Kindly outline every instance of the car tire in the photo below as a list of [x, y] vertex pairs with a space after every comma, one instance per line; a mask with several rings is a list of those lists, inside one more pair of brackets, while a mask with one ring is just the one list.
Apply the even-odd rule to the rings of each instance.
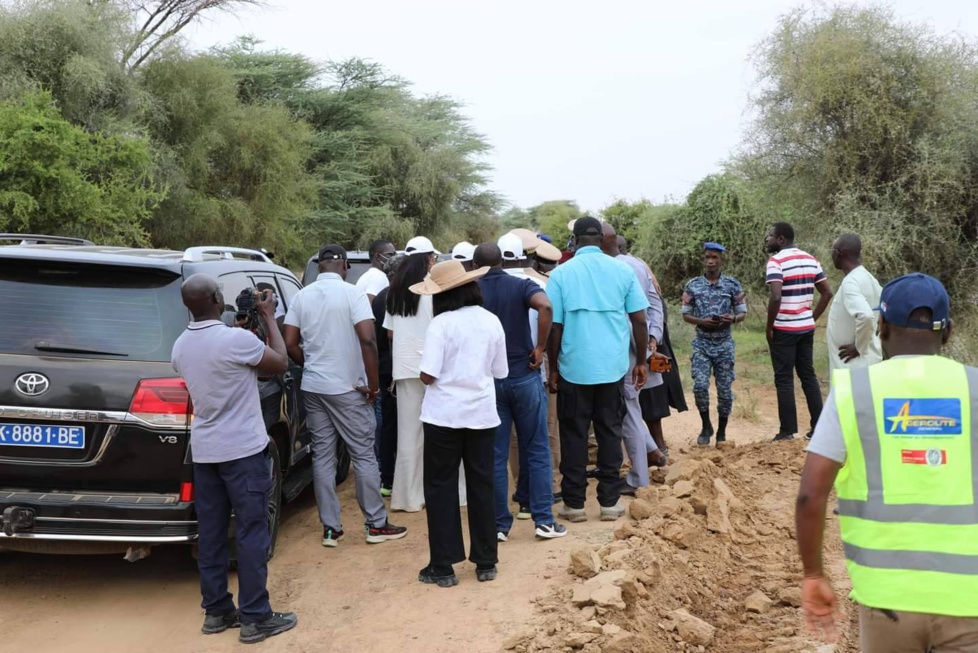
[[348, 478], [351, 465], [351, 459], [346, 444], [340, 437], [337, 446], [337, 464], [335, 481], [337, 486], [341, 484]]
[[268, 514], [270, 537], [270, 542], [267, 556], [269, 560], [273, 557], [275, 550], [281, 520], [283, 475], [278, 449], [274, 441], [269, 439], [268, 449], [273, 483], [269, 496], [268, 509]]
[[[267, 510], [268, 510], [270, 543], [267, 553], [267, 559], [271, 559], [275, 552], [281, 518], [283, 473], [281, 467], [278, 449], [274, 441], [269, 437], [268, 454], [273, 482], [269, 495]], [[236, 541], [234, 531], [235, 526], [232, 518], [229, 536], [229, 561], [231, 569], [235, 569], [237, 565], [237, 556]]]

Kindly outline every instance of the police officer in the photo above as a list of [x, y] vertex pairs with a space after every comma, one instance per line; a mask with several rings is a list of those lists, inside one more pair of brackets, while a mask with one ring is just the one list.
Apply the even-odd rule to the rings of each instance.
[[735, 348], [730, 329], [731, 325], [743, 321], [747, 312], [745, 295], [739, 280], [721, 273], [724, 246], [708, 241], [704, 246], [704, 275], [691, 280], [686, 284], [683, 295], [682, 315], [685, 321], [696, 326], [691, 365], [694, 382], [694, 397], [703, 424], [697, 442], [701, 446], [708, 446], [714, 433], [709, 410], [710, 401], [709, 390], [711, 372], [716, 376], [719, 420], [716, 443], [725, 442], [727, 422], [733, 406], [733, 393]]
[[866, 653], [978, 651], [978, 510], [978, 422], [972, 408], [978, 399], [978, 370], [939, 356], [951, 333], [948, 295], [939, 280], [915, 272], [890, 282], [882, 291], [878, 321], [884, 361], [865, 368], [836, 370], [827, 403], [814, 430], [796, 506], [797, 537], [804, 568], [802, 602], [809, 629], [821, 629], [834, 639], [838, 605], [829, 581], [824, 577], [821, 556], [826, 505], [833, 483], [838, 497], [838, 514], [853, 597], [859, 608], [861, 649]]

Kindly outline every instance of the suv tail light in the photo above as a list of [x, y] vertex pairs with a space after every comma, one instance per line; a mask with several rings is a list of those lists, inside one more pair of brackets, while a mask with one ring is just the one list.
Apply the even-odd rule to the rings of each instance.
[[194, 484], [191, 482], [182, 482], [180, 486], [179, 501], [184, 502], [190, 502], [194, 500]]
[[187, 426], [192, 416], [192, 406], [187, 388], [183, 378], [165, 378], [163, 379], [145, 379], [140, 381], [133, 396], [129, 411], [133, 415], [153, 425], [168, 426]]

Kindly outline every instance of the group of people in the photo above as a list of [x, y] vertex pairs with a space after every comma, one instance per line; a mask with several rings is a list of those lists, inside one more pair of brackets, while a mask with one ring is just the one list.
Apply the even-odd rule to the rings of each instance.
[[[649, 484], [650, 467], [668, 464], [661, 419], [686, 407], [668, 333], [665, 303], [656, 277], [609, 224], [588, 216], [572, 221], [573, 244], [563, 253], [545, 236], [520, 228], [486, 244], [459, 243], [443, 263], [429, 238], [413, 237], [399, 254], [392, 242], [378, 241], [370, 246], [371, 268], [354, 285], [344, 282], [349, 268], [345, 248], [331, 243], [320, 248], [318, 279], [293, 296], [279, 332], [274, 299], [266, 292], [258, 306], [269, 332], [267, 344], [220, 321], [225, 301], [215, 279], [198, 274], [185, 281], [182, 296], [194, 320], [174, 347], [173, 366], [185, 378], [195, 409], [192, 438], [200, 531], [200, 564], [206, 634], [241, 626], [241, 641], [257, 641], [295, 627], [295, 614], [272, 612], [265, 587], [268, 534], [265, 506], [272, 479], [257, 390], [257, 376], [283, 373], [290, 359], [303, 366], [301, 389], [312, 441], [314, 485], [325, 547], [336, 547], [345, 535], [335, 484], [338, 440], [343, 439], [352, 461], [366, 542], [374, 544], [404, 537], [408, 529], [390, 523], [388, 511], [426, 511], [430, 557], [418, 580], [447, 588], [459, 583], [453, 565], [466, 559], [460, 507], [467, 506], [471, 561], [481, 582], [496, 578], [499, 545], [509, 540], [517, 518], [532, 520], [534, 537], [544, 540], [566, 536], [566, 523], [586, 521], [588, 480], [595, 477], [599, 519], [616, 520], [625, 512], [620, 497]], [[869, 464], [866, 435], [854, 431], [877, 423], [854, 408], [876, 400], [867, 383], [897, 384], [872, 368], [887, 350], [926, 353], [945, 340], [951, 327], [942, 304], [909, 306], [907, 298], [890, 298], [862, 264], [859, 237], [844, 234], [832, 246], [832, 263], [846, 275], [829, 312], [828, 338], [835, 375], [825, 420], [813, 363], [814, 330], [834, 294], [817, 259], [794, 246], [792, 226], [777, 222], [767, 232], [767, 331], [778, 394], [780, 429], [774, 440], [790, 439], [798, 432], [792, 376], [800, 376], [815, 433], [802, 494], [824, 508], [828, 487], [853, 445], [865, 447], [859, 458]], [[696, 327], [692, 358], [695, 401], [703, 422], [698, 444], [723, 443], [733, 405], [734, 357], [732, 327], [747, 315], [746, 295], [739, 281], [723, 273], [725, 247], [712, 241], [703, 245], [704, 274], [687, 282], [682, 297], [683, 319]], [[910, 514], [911, 508], [889, 509], [872, 488], [880, 482], [879, 446], [868, 478], [841, 475], [840, 515], [889, 522], [888, 510]], [[232, 507], [238, 520], [239, 607], [227, 591], [227, 525]], [[821, 531], [808, 522], [798, 536], [808, 568], [820, 570], [811, 542]], [[958, 463], [959, 451], [924, 454], [928, 469]], [[718, 421], [715, 431], [710, 414], [710, 378], [717, 384]], [[941, 337], [914, 345], [917, 321]], [[914, 425], [913, 403], [888, 420]], [[921, 365], [904, 361], [900, 370], [918, 378]], [[858, 566], [873, 567], [877, 553], [859, 555]], [[958, 409], [957, 428], [970, 424], [970, 411]], [[846, 552], [867, 549], [855, 535]], [[596, 447], [596, 466], [588, 470], [592, 441]], [[620, 473], [627, 454], [631, 466], [625, 479]], [[939, 388], [914, 388], [928, 397]]]

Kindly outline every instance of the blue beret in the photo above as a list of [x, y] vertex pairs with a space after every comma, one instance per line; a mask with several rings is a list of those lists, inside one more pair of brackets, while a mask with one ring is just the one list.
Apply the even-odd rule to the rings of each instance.
[[710, 250], [721, 252], [726, 252], [726, 248], [720, 244], [713, 242], [704, 242], [703, 245], [704, 251], [712, 251]]

